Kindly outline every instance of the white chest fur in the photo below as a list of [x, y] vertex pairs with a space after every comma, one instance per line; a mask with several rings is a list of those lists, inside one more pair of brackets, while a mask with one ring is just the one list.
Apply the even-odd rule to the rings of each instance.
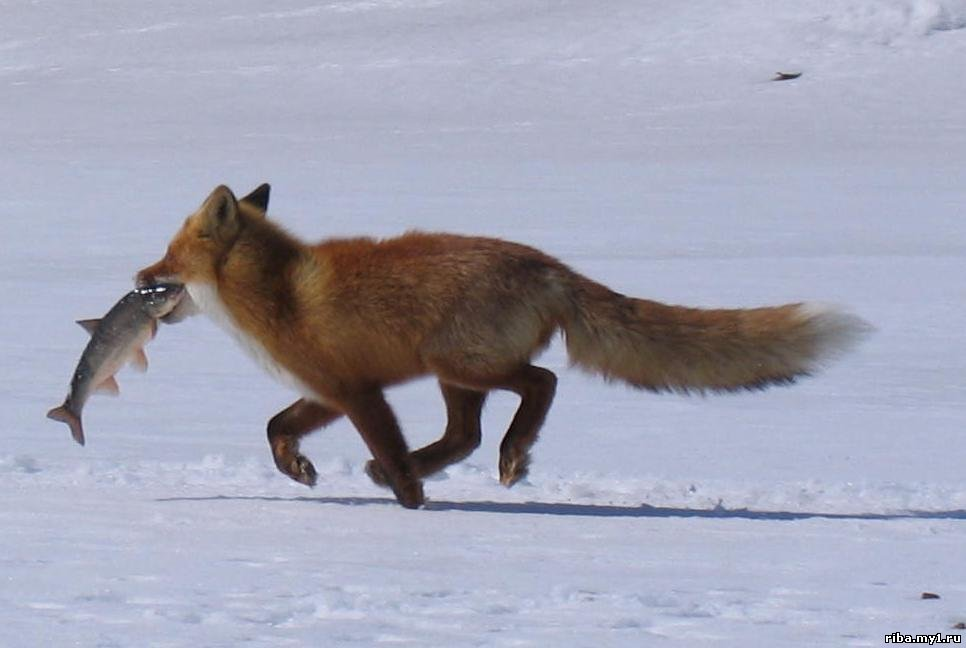
[[281, 383], [296, 390], [306, 398], [313, 400], [321, 400], [307, 385], [278, 363], [259, 341], [241, 329], [219, 296], [214, 286], [202, 283], [193, 284], [189, 283], [186, 287], [191, 298], [199, 310], [232, 336], [247, 353], [268, 373]]

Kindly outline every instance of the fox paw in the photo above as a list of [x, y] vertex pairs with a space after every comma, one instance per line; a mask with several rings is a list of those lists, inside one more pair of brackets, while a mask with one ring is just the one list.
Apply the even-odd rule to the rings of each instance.
[[501, 456], [499, 464], [500, 478], [501, 484], [508, 488], [511, 487], [528, 475], [530, 460], [529, 454], [525, 453], [521, 455], [511, 456]]
[[426, 502], [421, 481], [410, 477], [405, 478], [405, 483], [398, 487], [391, 483], [382, 467], [374, 460], [370, 460], [366, 463], [365, 472], [377, 486], [392, 489], [397, 499], [403, 507], [414, 509], [419, 508]]
[[425, 502], [425, 498], [422, 484], [419, 480], [409, 482], [399, 487], [394, 487], [393, 490], [397, 499], [402, 506], [409, 509], [417, 509], [423, 506]]
[[298, 454], [289, 462], [287, 466], [280, 466], [282, 472], [294, 480], [313, 488], [317, 482], [317, 472], [310, 460], [303, 455]]
[[392, 488], [389, 480], [381, 466], [374, 460], [368, 460], [365, 466], [365, 472], [375, 485], [386, 488]]

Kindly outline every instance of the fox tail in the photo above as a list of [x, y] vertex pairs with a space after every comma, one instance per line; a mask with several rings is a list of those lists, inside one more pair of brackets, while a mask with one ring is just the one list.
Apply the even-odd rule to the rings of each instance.
[[571, 307], [561, 322], [571, 363], [586, 370], [648, 390], [688, 393], [720, 392], [762, 389], [771, 385], [792, 383], [799, 377], [809, 375], [827, 362], [853, 347], [871, 330], [871, 326], [857, 316], [821, 304], [801, 303], [750, 309], [701, 309], [670, 305], [624, 296], [579, 275], [574, 275], [571, 281]]

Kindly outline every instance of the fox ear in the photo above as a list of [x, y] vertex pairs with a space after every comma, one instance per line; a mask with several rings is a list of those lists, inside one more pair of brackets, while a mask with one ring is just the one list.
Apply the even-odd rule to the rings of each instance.
[[267, 211], [269, 201], [271, 186], [267, 183], [263, 183], [247, 195], [239, 200], [239, 202], [245, 203], [254, 207], [264, 216]]
[[238, 204], [234, 195], [228, 187], [220, 185], [211, 193], [200, 209], [202, 235], [208, 238], [215, 238], [226, 241], [233, 240], [238, 233], [240, 226], [238, 215]]

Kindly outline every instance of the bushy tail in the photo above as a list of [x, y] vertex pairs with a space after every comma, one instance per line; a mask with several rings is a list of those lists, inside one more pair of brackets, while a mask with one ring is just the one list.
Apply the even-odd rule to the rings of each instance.
[[872, 327], [856, 316], [829, 307], [804, 303], [752, 309], [695, 309], [626, 297], [576, 274], [572, 279], [573, 308], [563, 320], [567, 349], [573, 364], [610, 379], [619, 379], [637, 387], [657, 391], [694, 392], [760, 389], [775, 384], [786, 384], [811, 373], [824, 363], [854, 346]]

